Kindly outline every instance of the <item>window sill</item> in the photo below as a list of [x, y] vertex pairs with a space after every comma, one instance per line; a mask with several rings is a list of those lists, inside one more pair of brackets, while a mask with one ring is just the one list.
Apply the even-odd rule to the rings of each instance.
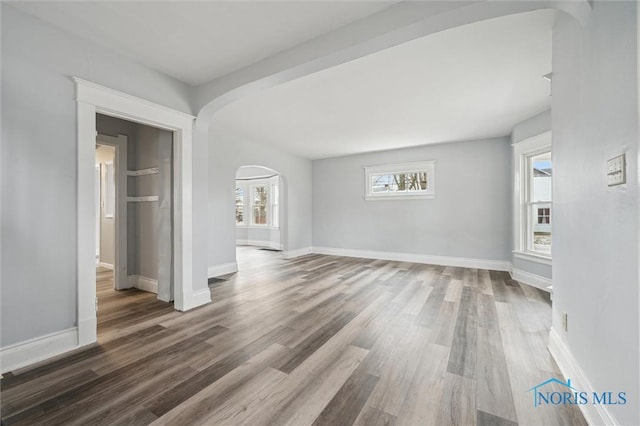
[[550, 266], [552, 266], [552, 256], [546, 256], [541, 254], [529, 252], [513, 251], [514, 258], [516, 258]]
[[252, 225], [236, 224], [236, 228], [251, 229], [262, 229], [277, 230], [281, 229], [278, 227], [271, 226], [267, 225]]
[[400, 200], [423, 199], [435, 199], [435, 194], [421, 194], [419, 195], [381, 195], [373, 196], [369, 195], [365, 196], [365, 200], [370, 201], [377, 201], [396, 200]]

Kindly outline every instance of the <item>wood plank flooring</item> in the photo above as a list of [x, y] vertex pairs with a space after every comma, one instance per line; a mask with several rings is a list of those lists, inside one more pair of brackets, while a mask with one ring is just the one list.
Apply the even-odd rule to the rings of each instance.
[[113, 292], [110, 272], [99, 270], [99, 343], [29, 368], [8, 373], [1, 383], [2, 425], [64, 424], [205, 425], [523, 425], [586, 424], [578, 408], [571, 406], [534, 408], [528, 388], [553, 376], [562, 378], [546, 347], [551, 312], [548, 294], [512, 280], [503, 272], [363, 259], [310, 255], [287, 261], [278, 253], [247, 247], [239, 248], [239, 273], [209, 282], [213, 303], [186, 313], [174, 312], [171, 304], [156, 301], [155, 295], [134, 290]]

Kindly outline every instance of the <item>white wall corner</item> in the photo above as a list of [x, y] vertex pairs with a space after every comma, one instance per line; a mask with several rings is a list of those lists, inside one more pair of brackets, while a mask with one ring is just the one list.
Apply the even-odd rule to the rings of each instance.
[[238, 267], [237, 262], [231, 262], [227, 263], [208, 267], [208, 278], [212, 278], [227, 274], [234, 273], [238, 271]]
[[211, 295], [208, 287], [200, 290], [193, 291], [189, 296], [185, 298], [185, 302], [182, 311], [187, 311], [191, 309], [195, 308], [199, 306], [205, 305], [211, 302]]
[[552, 292], [552, 280], [548, 278], [531, 273], [517, 268], [513, 268], [511, 272], [512, 279], [523, 283], [540, 289], [550, 293]]
[[313, 251], [312, 247], [307, 247], [299, 249], [284, 251], [282, 256], [286, 259], [291, 259], [309, 254], [313, 252]]
[[0, 349], [0, 368], [2, 373], [15, 370], [52, 357], [77, 348], [79, 339], [78, 328], [74, 327], [69, 329], [53, 333], [5, 347]]
[[313, 253], [319, 254], [384, 260], [397, 261], [436, 265], [461, 267], [501, 271], [511, 271], [511, 262], [506, 260], [499, 260], [468, 258], [447, 256], [416, 254], [410, 253], [388, 252], [338, 248], [326, 247], [317, 247], [313, 246]]
[[[548, 348], [565, 379], [569, 379], [574, 383], [574, 387], [591, 395], [595, 390], [558, 332], [552, 327], [549, 335], [549, 343]], [[580, 404], [579, 407], [589, 425], [617, 425], [619, 424], [609, 410], [604, 405], [598, 404]]]

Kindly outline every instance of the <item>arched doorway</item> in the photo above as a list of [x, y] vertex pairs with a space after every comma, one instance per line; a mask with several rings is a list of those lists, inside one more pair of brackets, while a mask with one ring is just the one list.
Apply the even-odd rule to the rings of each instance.
[[235, 177], [235, 198], [234, 202], [235, 214], [236, 256], [239, 270], [249, 264], [261, 263], [272, 260], [275, 256], [280, 257], [285, 245], [284, 230], [286, 226], [286, 216], [284, 206], [284, 179], [278, 171], [267, 167], [256, 165], [246, 165], [238, 168]]

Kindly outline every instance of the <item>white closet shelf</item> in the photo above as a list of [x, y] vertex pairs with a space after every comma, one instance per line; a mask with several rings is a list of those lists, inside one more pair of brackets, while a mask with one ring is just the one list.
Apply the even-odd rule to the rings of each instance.
[[127, 201], [130, 202], [151, 202], [158, 201], [158, 196], [156, 195], [152, 195], [154, 196], [143, 196], [127, 197]]
[[127, 173], [128, 176], [140, 176], [154, 174], [158, 174], [159, 172], [159, 168], [157, 167], [153, 167], [151, 168], [136, 170], [128, 170]]

